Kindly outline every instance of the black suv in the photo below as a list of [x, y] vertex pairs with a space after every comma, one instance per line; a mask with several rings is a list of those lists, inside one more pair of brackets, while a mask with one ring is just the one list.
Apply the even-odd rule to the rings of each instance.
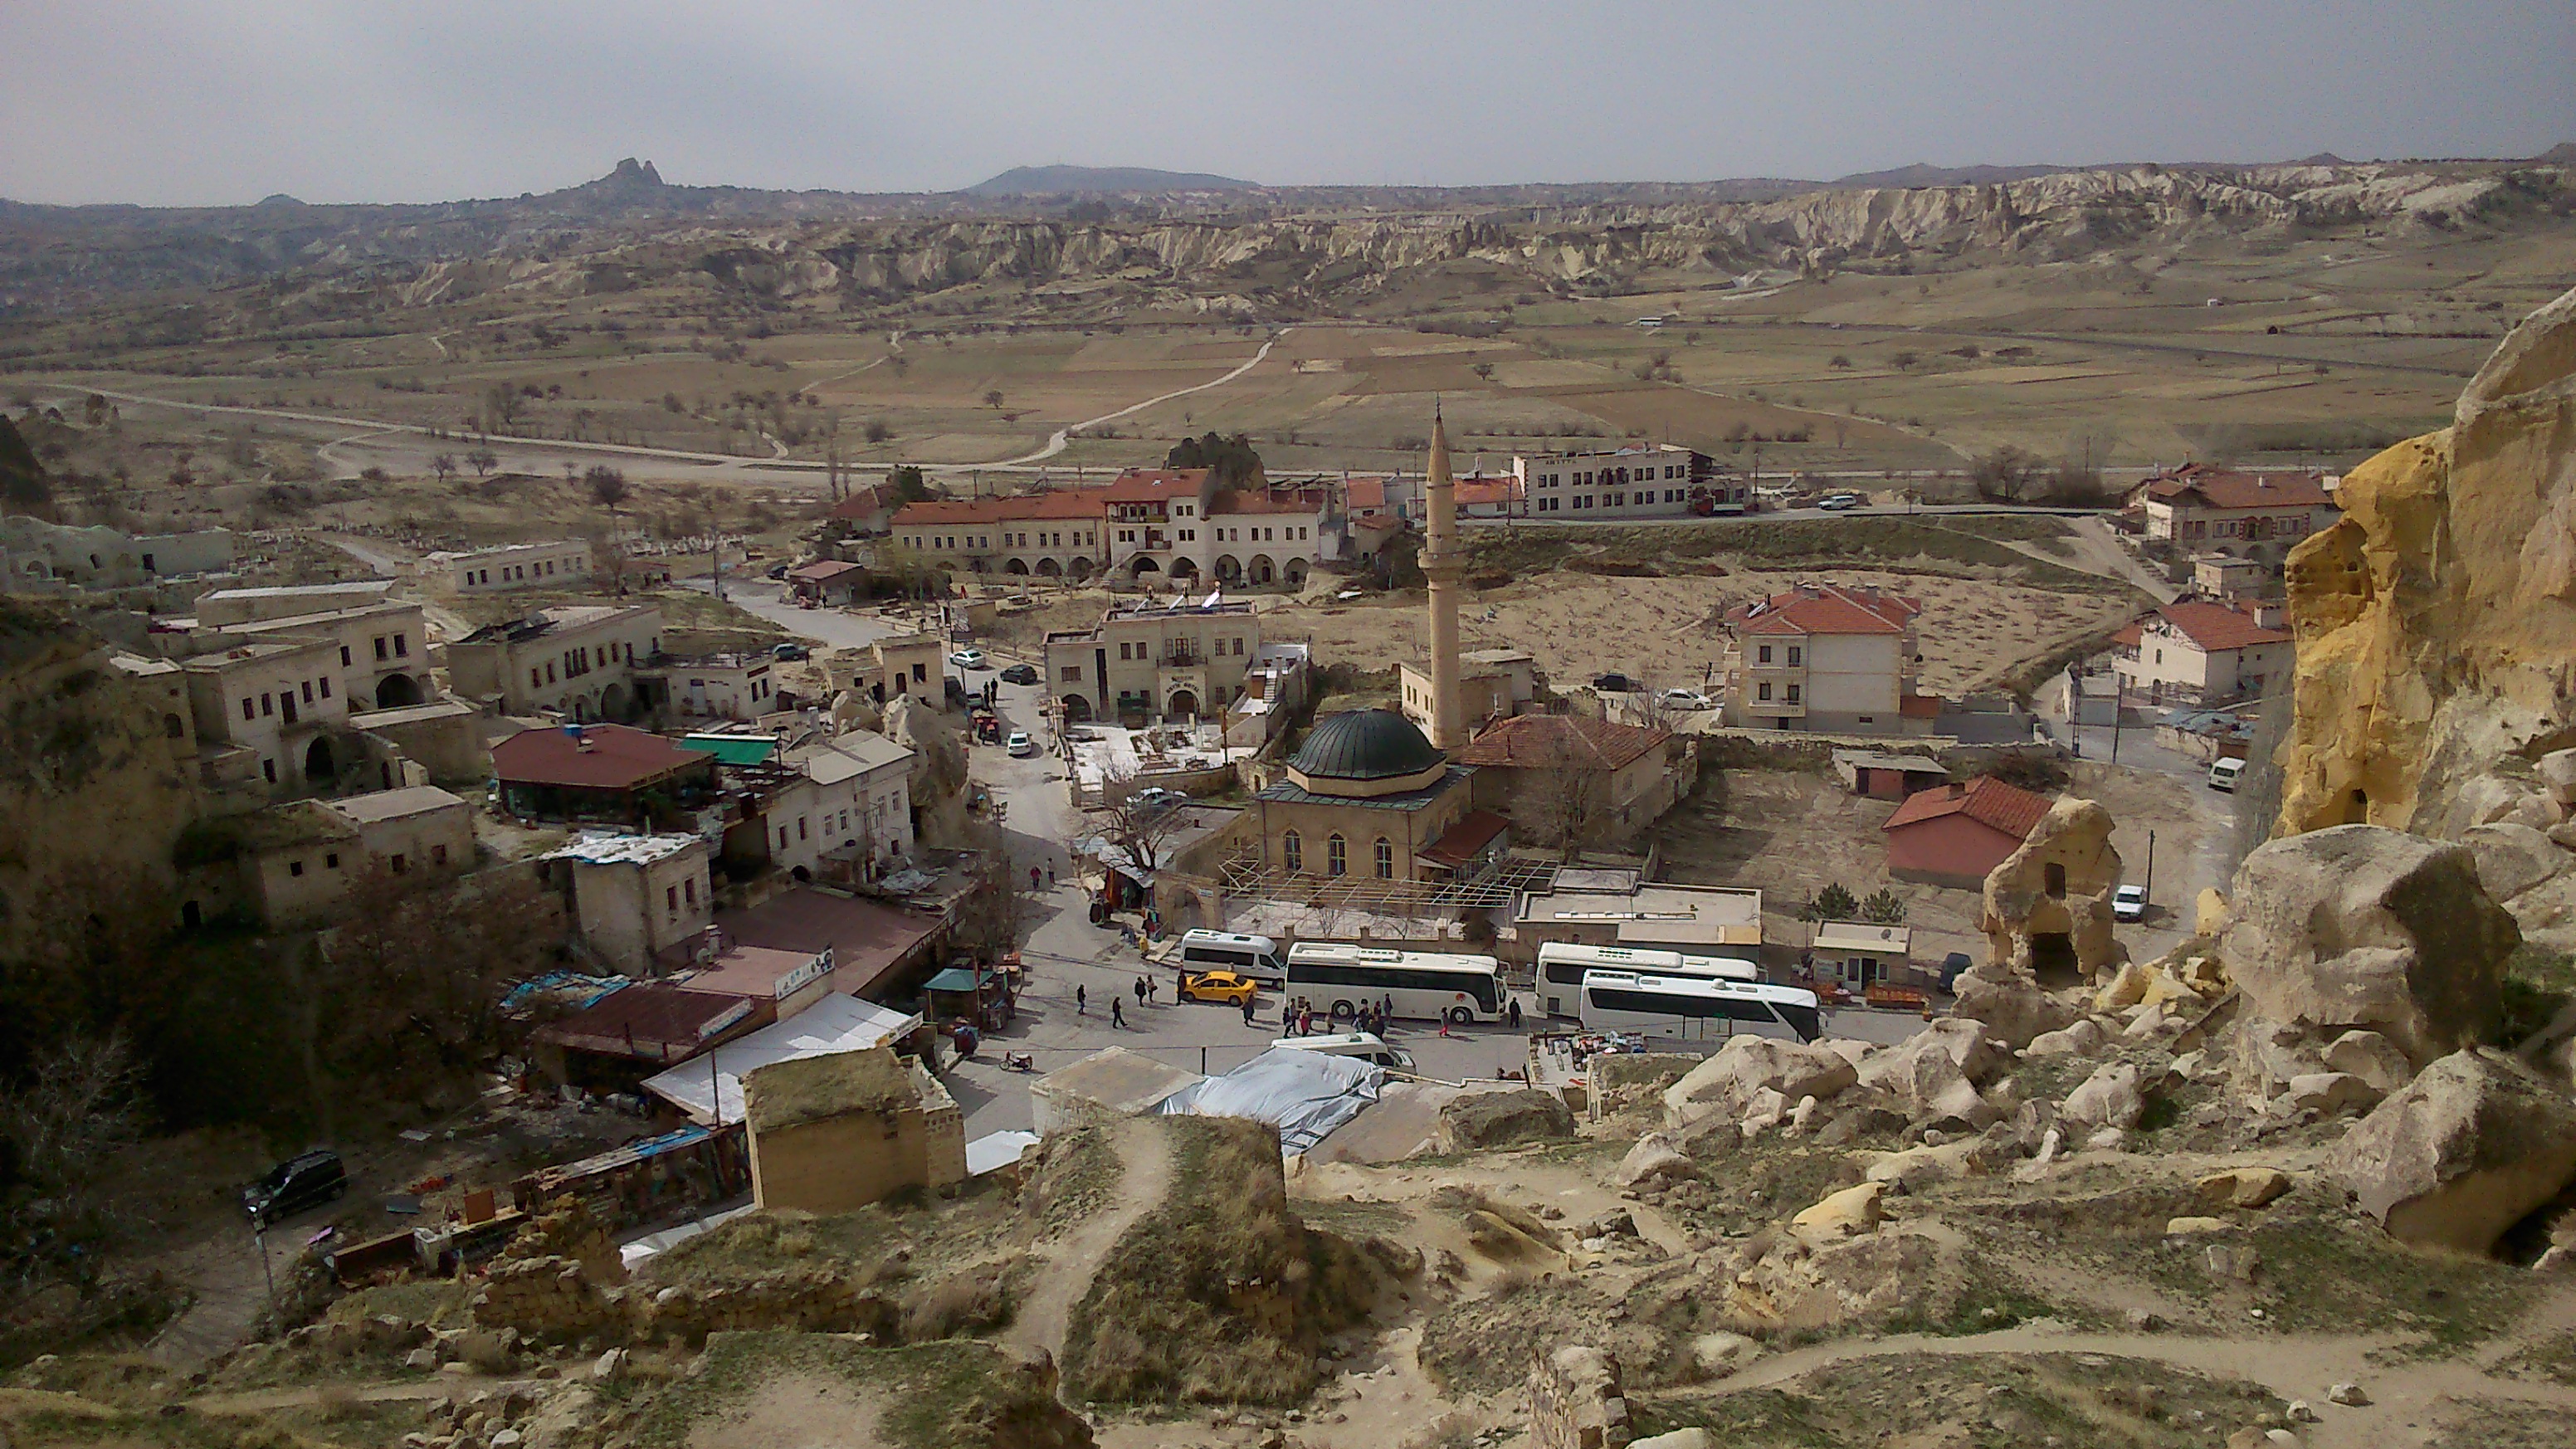
[[1033, 666], [1022, 663], [1013, 665], [1001, 671], [999, 676], [1002, 681], [1016, 685], [1033, 685], [1039, 682], [1038, 672]]
[[327, 1149], [307, 1152], [278, 1165], [242, 1191], [244, 1208], [255, 1224], [263, 1226], [346, 1195], [348, 1175], [340, 1155]]

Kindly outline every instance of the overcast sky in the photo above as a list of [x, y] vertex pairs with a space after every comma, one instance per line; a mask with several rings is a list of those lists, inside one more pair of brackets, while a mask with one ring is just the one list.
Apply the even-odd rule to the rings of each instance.
[[1277, 184], [1434, 184], [1832, 176], [1907, 164], [2285, 159], [2328, 150], [2349, 158], [2526, 155], [2576, 137], [2576, 0], [1941, 3], [1428, 3], [973, 3], [668, 4], [634, 0], [166, 4], [17, 0], [0, 6], [0, 197], [47, 202], [238, 203], [281, 191], [312, 201], [427, 201], [548, 190], [600, 175], [624, 155], [652, 160], [671, 182], [871, 191], [958, 188], [1017, 164], [1069, 163], [1210, 171]]

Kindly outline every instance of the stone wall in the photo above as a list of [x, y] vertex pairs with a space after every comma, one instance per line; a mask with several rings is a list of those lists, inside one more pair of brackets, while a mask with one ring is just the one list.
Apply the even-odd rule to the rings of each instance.
[[1623, 1449], [1633, 1438], [1616, 1359], [1604, 1351], [1580, 1345], [1536, 1353], [1528, 1379], [1530, 1449]]

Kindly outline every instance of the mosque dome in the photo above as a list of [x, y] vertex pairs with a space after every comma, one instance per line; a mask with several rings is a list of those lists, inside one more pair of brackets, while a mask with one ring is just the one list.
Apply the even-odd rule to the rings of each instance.
[[1314, 726], [1289, 764], [1292, 772], [1309, 780], [1378, 781], [1420, 776], [1446, 765], [1446, 758], [1414, 724], [1399, 713], [1385, 709], [1366, 709], [1331, 715]]

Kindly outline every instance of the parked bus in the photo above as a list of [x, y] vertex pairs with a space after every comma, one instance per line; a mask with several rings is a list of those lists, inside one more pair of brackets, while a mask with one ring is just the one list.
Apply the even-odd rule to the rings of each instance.
[[1587, 1031], [1630, 1033], [1690, 1040], [1721, 1040], [1740, 1031], [1813, 1042], [1823, 1031], [1816, 993], [1800, 988], [1725, 980], [1665, 977], [1625, 972], [1593, 971], [1586, 974], [1580, 993], [1580, 1021]]
[[1285, 980], [1285, 964], [1274, 941], [1268, 936], [1240, 934], [1193, 928], [1183, 934], [1180, 944], [1180, 964], [1183, 971], [1231, 970], [1248, 977], [1262, 986], [1276, 988]]
[[1757, 981], [1760, 973], [1753, 962], [1741, 959], [1688, 955], [1668, 950], [1551, 942], [1541, 944], [1536, 967], [1537, 991], [1547, 1015], [1576, 1016], [1583, 975], [1590, 970], [1620, 971], [1668, 977]]
[[1496, 1021], [1506, 1004], [1499, 962], [1493, 956], [1432, 952], [1410, 952], [1342, 944], [1298, 943], [1288, 951], [1285, 992], [1292, 999], [1302, 996], [1337, 1021], [1351, 1019], [1363, 1004], [1391, 1001], [1394, 1016], [1465, 1023]]

